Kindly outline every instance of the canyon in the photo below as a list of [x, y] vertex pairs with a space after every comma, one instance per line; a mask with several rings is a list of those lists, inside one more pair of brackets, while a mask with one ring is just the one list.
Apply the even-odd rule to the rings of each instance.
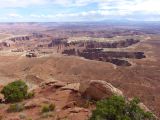
[[[153, 31], [152, 28], [147, 28], [140, 26], [144, 29], [140, 29], [140, 27], [122, 26], [113, 27], [109, 25], [96, 25], [97, 27], [90, 25], [83, 25], [79, 27], [75, 25], [58, 25], [54, 27], [55, 22], [46, 24], [38, 23], [31, 24], [27, 23], [23, 24], [23, 23], [8, 25], [0, 25], [0, 84], [1, 88], [10, 82], [21, 79], [27, 82], [30, 88], [36, 90], [36, 96], [33, 101], [39, 100], [40, 100], [40, 104], [49, 100], [56, 103], [58, 107], [62, 107], [60, 104], [61, 102], [66, 104], [78, 99], [81, 101], [78, 102], [85, 102], [85, 100], [80, 98], [78, 94], [70, 91], [66, 91], [55, 88], [52, 86], [42, 89], [38, 83], [55, 80], [62, 82], [71, 84], [80, 83], [88, 83], [93, 80], [100, 80], [108, 82], [116, 88], [122, 91], [127, 98], [139, 97], [142, 102], [157, 116], [160, 117], [160, 96], [159, 92], [160, 88], [160, 66], [159, 41], [160, 37], [159, 32], [153, 33], [148, 33], [148, 30]], [[80, 112], [76, 114], [85, 118], [90, 114], [92, 108], [87, 109], [85, 108], [80, 110]], [[33, 117], [37, 118], [39, 114], [38, 113], [39, 107], [24, 111], [25, 115], [33, 112]], [[60, 111], [72, 119], [72, 114], [69, 110], [73, 111], [73, 108]], [[3, 113], [11, 117], [13, 113], [7, 114], [5, 110], [1, 109], [3, 115]], [[66, 101], [70, 95], [73, 99]], [[56, 114], [64, 115], [57, 111]], [[32, 100], [26, 100], [27, 103], [32, 101]], [[47, 95], [47, 100], [43, 100]], [[16, 116], [20, 115], [16, 112]], [[6, 109], [9, 106], [5, 106]]]

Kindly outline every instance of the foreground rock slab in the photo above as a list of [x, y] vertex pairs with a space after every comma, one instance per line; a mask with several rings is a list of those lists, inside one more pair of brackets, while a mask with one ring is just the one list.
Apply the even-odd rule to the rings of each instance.
[[123, 96], [122, 90], [121, 92], [120, 90], [116, 88], [112, 85], [111, 84], [106, 82], [107, 81], [95, 80], [91, 80], [90, 82], [86, 83], [81, 83], [80, 86], [80, 91], [83, 96], [88, 98], [90, 99], [99, 100], [103, 99], [108, 98], [115, 94], [116, 95]]

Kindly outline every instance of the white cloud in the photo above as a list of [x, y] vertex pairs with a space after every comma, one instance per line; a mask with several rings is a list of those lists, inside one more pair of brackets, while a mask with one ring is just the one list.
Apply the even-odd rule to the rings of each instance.
[[[44, 13], [42, 9], [42, 14], [37, 13], [32, 10], [29, 14], [31, 15], [23, 15], [23, 11], [18, 11], [18, 9], [13, 9], [16, 11], [11, 11], [7, 12], [5, 17], [13, 18], [30, 19], [38, 19], [36, 20], [45, 19], [51, 20], [60, 19], [68, 19], [72, 20], [80, 18], [89, 19], [95, 18], [95, 19], [111, 17], [112, 16], [126, 17], [133, 19], [137, 19], [132, 16], [138, 17], [141, 16], [143, 17], [144, 14], [145, 18], [147, 15], [151, 17], [151, 15], [153, 20], [155, 16], [160, 15], [160, 0], [0, 0], [0, 10], [2, 10], [8, 8], [26, 7], [26, 9], [32, 5], [35, 6], [35, 10], [37, 9], [36, 6], [40, 5], [44, 5], [44, 9], [46, 7], [48, 10], [49, 11]], [[93, 2], [95, 7], [94, 9], [92, 5], [88, 10], [85, 6], [90, 5], [92, 4]], [[60, 5], [62, 8], [62, 10], [58, 10], [54, 7], [55, 5], [59, 7]], [[51, 5], [53, 5], [53, 8], [51, 8]], [[75, 11], [79, 11], [80, 12], [75, 12]], [[21, 13], [22, 14], [17, 14], [17, 13]], [[48, 8], [48, 4], [50, 8]], [[72, 9], [67, 9], [70, 8]], [[12, 12], [14, 13], [9, 13]], [[53, 13], [55, 14], [50, 14]]]
[[131, 14], [137, 12], [137, 14], [141, 13], [146, 14], [160, 14], [160, 0], [129, 0], [131, 1], [127, 0], [108, 0], [107, 2], [103, 2], [98, 4], [99, 5], [99, 9], [108, 11], [113, 12], [118, 15], [126, 15]]
[[18, 7], [26, 7], [32, 5], [50, 5], [55, 4], [67, 7], [75, 7], [84, 6], [88, 5], [92, 3], [96, 3], [98, 6], [97, 10], [98, 9], [107, 11], [107, 10], [112, 12], [113, 11], [117, 12], [119, 14], [126, 14], [136, 12], [154, 13], [156, 13], [154, 14], [160, 13], [160, 0], [1, 0], [0, 3], [0, 8], [4, 8], [11, 7], [11, 8]]
[[31, 14], [30, 17], [37, 18], [43, 18], [47, 19], [56, 18], [58, 17], [59, 18], [74, 17], [86, 17], [93, 16], [102, 15], [103, 16], [108, 15], [110, 14], [106, 11], [103, 11], [100, 10], [96, 11], [87, 11], [76, 13], [63, 13], [53, 14], [55, 15], [51, 14], [40, 14], [42, 15]]
[[15, 13], [11, 13], [6, 16], [10, 17], [17, 18], [22, 18], [23, 16], [19, 14]]
[[78, 12], [65, 13], [49, 14], [39, 14], [41, 15], [33, 14], [29, 15], [28, 18], [31, 18], [35, 20], [37, 19], [40, 20], [55, 21], [87, 21], [85, 20], [90, 21], [98, 19], [102, 19], [106, 17], [109, 17], [107, 16], [111, 14], [110, 13], [106, 11], [99, 10], [95, 11], [94, 10], [92, 11], [86, 11], [80, 12], [76, 13]]
[[79, 7], [80, 6], [84, 6], [88, 5], [92, 3], [97, 3], [98, 4], [102, 2], [106, 2], [109, 0], [52, 0], [52, 3], [61, 5], [66, 7], [75, 6]]
[[158, 14], [156, 13], [160, 14], [160, 0], [146, 0], [138, 4], [135, 5], [135, 7], [134, 5], [132, 9], [135, 9], [135, 11], [140, 11], [148, 13], [153, 13]]
[[10, 8], [14, 7], [12, 8], [21, 7], [25, 7], [31, 5], [42, 5], [47, 3], [47, 0], [1, 0], [0, 3], [0, 8], [5, 8], [12, 7]]
[[76, 6], [74, 7], [78, 6], [76, 7], [81, 6], [85, 6], [92, 3], [96, 3], [98, 4], [103, 2], [107, 2], [109, 0], [1, 0], [0, 2], [1, 6], [0, 6], [1, 8], [12, 7], [25, 7], [31, 5], [43, 5], [48, 4], [52, 5], [50, 4], [55, 4], [67, 7]]

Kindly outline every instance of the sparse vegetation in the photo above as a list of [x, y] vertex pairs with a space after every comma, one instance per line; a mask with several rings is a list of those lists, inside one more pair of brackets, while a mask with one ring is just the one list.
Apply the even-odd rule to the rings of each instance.
[[93, 100], [88, 100], [90, 99], [86, 100], [84, 104], [81, 105], [81, 107], [88, 108], [92, 106], [94, 103], [95, 105], [95, 101]]
[[32, 98], [34, 95], [34, 93], [27, 93], [28, 89], [28, 87], [24, 81], [20, 80], [16, 81], [15, 81], [11, 83], [10, 83], [3, 88], [1, 92], [3, 94], [6, 101], [7, 102], [19, 102], [26, 98]]
[[16, 104], [11, 104], [8, 109], [7, 111], [10, 112], [20, 112], [24, 110], [24, 105], [19, 103], [14, 103]]
[[32, 118], [28, 118], [27, 120], [32, 120]]
[[155, 119], [152, 113], [148, 112], [146, 112], [139, 107], [138, 104], [140, 102], [139, 99], [136, 98], [130, 101], [131, 102], [126, 102], [124, 97], [118, 96], [112, 96], [111, 98], [107, 99], [97, 102], [96, 108], [97, 109], [92, 112], [92, 118], [91, 116], [90, 120], [153, 120]]
[[54, 114], [51, 112], [45, 112], [47, 113], [43, 113], [41, 117], [42, 118], [47, 118], [54, 117]]
[[20, 120], [21, 119], [26, 119], [26, 114], [22, 113], [19, 115]]
[[30, 92], [26, 95], [26, 99], [30, 99], [34, 97], [35, 96], [34, 92]]
[[42, 113], [50, 112], [55, 110], [55, 105], [53, 104], [47, 104], [43, 106], [42, 109]]

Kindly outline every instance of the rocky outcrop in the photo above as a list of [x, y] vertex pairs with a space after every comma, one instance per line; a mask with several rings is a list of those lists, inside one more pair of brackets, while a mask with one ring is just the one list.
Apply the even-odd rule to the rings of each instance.
[[[44, 118], [45, 117], [42, 117], [47, 115], [46, 119], [49, 120], [57, 120], [61, 119], [74, 120], [88, 120], [91, 116], [92, 112], [95, 108], [95, 102], [88, 101], [91, 99], [98, 100], [99, 100], [111, 97], [114, 94], [123, 96], [123, 94], [121, 91], [105, 81], [99, 80], [91, 80], [90, 82], [86, 83], [69, 83], [63, 82], [56, 80], [48, 80], [50, 81], [45, 81], [38, 87], [34, 90], [35, 96], [31, 99], [27, 99], [21, 102], [24, 107], [23, 112], [26, 116], [30, 116], [32, 117], [32, 119], [36, 120]], [[2, 115], [3, 119], [10, 120], [14, 117], [20, 120], [21, 118], [18, 116], [22, 113], [21, 112], [13, 113], [9, 113], [5, 110], [9, 107], [8, 106], [7, 104], [3, 104], [3, 109], [0, 109], [1, 117]], [[54, 105], [54, 111], [52, 111], [45, 113], [42, 112], [42, 108], [49, 105]], [[149, 111], [147, 107], [143, 104], [141, 102], [140, 107], [146, 111]], [[78, 91], [76, 92], [74, 91], [75, 87]], [[30, 118], [26, 117], [26, 120]], [[50, 116], [48, 118], [48, 115], [52, 115]], [[54, 89], [52, 88], [55, 87]]]
[[27, 36], [29, 35], [25, 36], [19, 36], [11, 38], [9, 39], [14, 42], [17, 41], [30, 40], [31, 38], [31, 36]]
[[57, 52], [59, 52], [66, 55], [73, 55], [83, 57], [87, 59], [100, 61], [109, 62], [118, 66], [131, 66], [131, 62], [130, 64], [129, 61], [122, 58], [127, 58], [140, 59], [145, 58], [144, 52], [136, 52], [112, 51], [104, 51], [104, 48], [122, 48], [130, 46], [139, 42], [141, 41], [132, 38], [119, 41], [112, 41], [114, 42], [108, 41], [96, 41], [92, 40], [86, 41], [69, 41], [69, 43], [67, 38], [56, 38], [58, 39], [53, 39], [51, 43], [47, 45], [49, 46], [47, 47], [53, 47], [57, 46]]
[[76, 51], [77, 52], [74, 48], [72, 49], [65, 50], [61, 53], [63, 54], [70, 55], [76, 55]]
[[81, 83], [80, 86], [80, 90], [79, 90], [81, 94], [85, 97], [89, 99], [99, 100], [103, 99], [108, 98], [115, 94], [116, 95], [124, 96], [123, 95], [123, 93], [118, 89], [113, 86], [109, 83], [105, 82], [107, 81], [95, 80], [91, 80], [90, 82], [86, 83]]
[[101, 42], [92, 40], [88, 41], [74, 41], [68, 42], [68, 39], [66, 38], [56, 38], [58, 39], [53, 39], [51, 43], [48, 44], [48, 47], [53, 47], [61, 45], [62, 47], [62, 44], [65, 48], [67, 47], [71, 47], [69, 46], [76, 48], [78, 47], [78, 49], [82, 48], [89, 49], [104, 48], [122, 48], [130, 46], [139, 42], [141, 41], [139, 40], [131, 39], [127, 39], [122, 41], [108, 42], [104, 41], [106, 42]]
[[86, 58], [89, 59], [96, 59], [101, 57], [106, 58], [129, 58], [140, 59], [145, 58], [145, 56], [143, 52], [126, 52], [112, 51], [98, 51], [96, 50], [91, 52], [89, 49], [87, 49], [85, 50], [78, 55]]
[[67, 84], [64, 82], [56, 80], [50, 80], [52, 81], [47, 81], [43, 82], [39, 85], [41, 88], [45, 88], [49, 86], [52, 87], [57, 88], [61, 88], [66, 86]]
[[81, 50], [77, 50], [73, 48], [73, 49], [64, 50], [62, 53], [63, 54], [72, 55], [76, 55], [86, 58], [86, 59], [95, 60], [101, 61], [108, 62], [112, 63], [118, 66], [131, 66], [131, 62], [130, 64], [127, 60], [124, 60], [124, 58], [141, 59], [146, 57], [145, 56], [143, 52], [127, 52], [111, 51], [103, 51], [103, 49], [86, 49], [79, 51]]
[[36, 38], [41, 38], [46, 37], [46, 35], [39, 33], [31, 33], [33, 34], [19, 36], [16, 36], [9, 39], [10, 40], [14, 42], [19, 41], [23, 41], [30, 40]]
[[68, 84], [61, 88], [63, 90], [68, 90], [77, 91], [78, 92], [79, 91], [80, 83], [70, 83], [72, 84]]
[[47, 35], [40, 33], [32, 33], [31, 37], [32, 36], [34, 38], [40, 38], [47, 37]]
[[103, 42], [91, 41], [86, 43], [86, 48], [99, 48], [97, 47], [102, 48], [121, 48], [130, 46], [139, 42], [141, 42], [139, 40], [131, 39], [125, 39], [127, 40], [112, 42]]
[[0, 43], [0, 47], [9, 47], [14, 44], [12, 41], [7, 41], [9, 40], [1, 42]]
[[52, 40], [51, 43], [48, 44], [48, 47], [52, 47], [60, 45], [67, 45], [67, 38], [56, 38]]
[[107, 59], [101, 58], [103, 59], [99, 61], [102, 61], [109, 62], [118, 66], [131, 66], [131, 62], [130, 64], [127, 60], [125, 60], [114, 58], [105, 58]]

